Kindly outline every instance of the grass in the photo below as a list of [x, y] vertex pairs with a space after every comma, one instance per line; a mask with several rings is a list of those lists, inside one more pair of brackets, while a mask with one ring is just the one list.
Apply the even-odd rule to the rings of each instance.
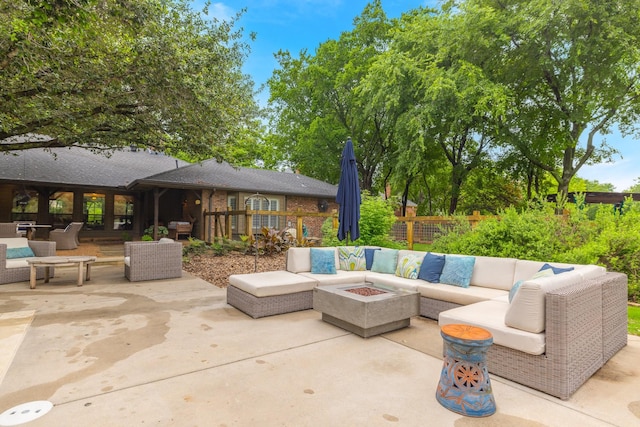
[[633, 306], [629, 305], [628, 308], [628, 334], [633, 335], [640, 336], [640, 306]]

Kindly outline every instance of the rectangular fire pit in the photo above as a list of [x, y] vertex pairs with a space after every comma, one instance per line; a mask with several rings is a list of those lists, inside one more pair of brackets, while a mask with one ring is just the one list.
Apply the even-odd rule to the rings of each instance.
[[359, 284], [320, 286], [313, 289], [313, 308], [321, 312], [323, 321], [328, 322], [365, 338], [409, 326], [411, 317], [419, 314], [419, 293], [414, 291], [383, 287], [370, 283]]

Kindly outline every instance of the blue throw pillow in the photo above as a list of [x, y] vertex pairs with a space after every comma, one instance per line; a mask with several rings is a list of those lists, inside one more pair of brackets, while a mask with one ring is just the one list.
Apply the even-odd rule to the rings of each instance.
[[550, 269], [552, 270], [554, 274], [560, 274], [564, 272], [573, 271], [575, 267], [560, 268], [562, 267], [555, 267], [547, 263], [545, 263], [540, 269], [539, 271], [544, 271], [542, 270]]
[[335, 250], [329, 249], [310, 248], [311, 269], [311, 273], [320, 274], [336, 274], [335, 255]]
[[456, 256], [446, 255], [442, 273], [440, 277], [440, 283], [441, 283], [468, 288], [469, 286], [475, 262], [475, 257], [467, 256]]
[[382, 249], [378, 248], [365, 248], [365, 250], [366, 270], [371, 270], [373, 262], [375, 251], [379, 251]]
[[445, 263], [445, 255], [439, 255], [433, 254], [429, 252], [425, 256], [422, 263], [418, 276], [419, 279], [425, 280], [432, 283], [439, 283], [441, 274]]
[[17, 248], [7, 248], [6, 257], [7, 259], [11, 259], [31, 257], [35, 257], [35, 255], [33, 251], [30, 247], [21, 247]]
[[392, 249], [384, 249], [374, 253], [373, 265], [372, 263], [371, 271], [384, 273], [395, 274], [397, 264], [398, 250]]

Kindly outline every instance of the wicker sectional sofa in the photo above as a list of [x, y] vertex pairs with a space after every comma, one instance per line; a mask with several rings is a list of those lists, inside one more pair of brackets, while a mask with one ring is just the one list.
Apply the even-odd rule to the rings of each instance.
[[[6, 237], [0, 239], [0, 284], [11, 283], [30, 280], [30, 267], [25, 258], [35, 255], [37, 257], [56, 256], [56, 243], [54, 242], [29, 240], [24, 237]], [[41, 280], [44, 276], [44, 267], [40, 267], [36, 269], [37, 278]], [[34, 255], [24, 253], [25, 248], [30, 248]], [[53, 270], [49, 274], [54, 275]]]
[[[227, 303], [256, 318], [312, 308], [313, 287], [326, 285], [371, 282], [387, 286], [416, 290], [421, 294], [420, 315], [440, 321], [440, 325], [455, 323], [472, 324], [489, 330], [495, 339], [488, 355], [489, 369], [492, 373], [563, 399], [567, 398], [627, 343], [627, 275], [607, 271], [603, 267], [592, 265], [573, 265], [553, 263], [553, 269], [572, 269], [565, 272], [538, 277], [537, 273], [545, 263], [511, 258], [475, 257], [468, 288], [405, 277], [397, 271], [393, 274], [369, 270], [348, 271], [340, 268], [339, 250], [335, 248], [322, 248], [335, 251], [335, 274], [312, 273], [311, 248], [289, 248], [286, 271], [231, 275], [227, 292]], [[396, 252], [398, 263], [425, 257], [425, 252], [402, 250]], [[509, 294], [517, 281], [520, 287], [509, 301]], [[444, 255], [452, 259], [456, 255]]]

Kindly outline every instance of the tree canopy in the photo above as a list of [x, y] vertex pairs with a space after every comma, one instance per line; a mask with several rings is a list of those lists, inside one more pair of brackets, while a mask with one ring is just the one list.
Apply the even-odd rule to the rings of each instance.
[[240, 71], [249, 47], [241, 41], [241, 34], [233, 29], [234, 21], [222, 22], [207, 19], [206, 14], [193, 11], [186, 0], [16, 0], [0, 5], [0, 128], [0, 151], [55, 146], [81, 146], [99, 149], [136, 145], [192, 159], [213, 157], [228, 158], [233, 155], [232, 147], [242, 146], [247, 134], [256, 126], [257, 107], [253, 97], [253, 82]]

